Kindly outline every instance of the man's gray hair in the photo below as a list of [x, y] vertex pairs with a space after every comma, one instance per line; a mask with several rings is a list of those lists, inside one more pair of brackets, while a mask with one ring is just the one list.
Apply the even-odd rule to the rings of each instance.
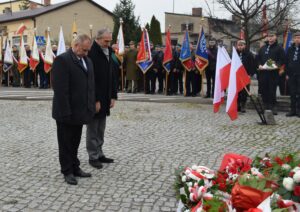
[[86, 34], [79, 34], [79, 36], [78, 34], [74, 40], [73, 41], [74, 46], [76, 44], [81, 44], [85, 41], [87, 40], [91, 41], [91, 38]]
[[101, 39], [102, 38], [104, 34], [111, 34], [112, 33], [108, 28], [104, 28], [97, 31], [96, 39]]

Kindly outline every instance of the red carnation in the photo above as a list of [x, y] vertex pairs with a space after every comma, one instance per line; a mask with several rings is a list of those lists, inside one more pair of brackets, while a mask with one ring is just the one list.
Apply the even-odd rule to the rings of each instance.
[[248, 164], [245, 164], [243, 168], [242, 167], [241, 172], [248, 172], [251, 168], [252, 167]]
[[219, 190], [224, 191], [226, 191], [226, 184], [224, 183], [220, 183], [219, 186]]
[[269, 162], [271, 161], [266, 161], [265, 165], [268, 167], [272, 167], [273, 165]]
[[275, 157], [274, 159], [276, 163], [280, 165], [281, 166], [284, 164], [282, 160], [278, 157]]
[[295, 186], [293, 193], [295, 196], [300, 196], [300, 186]]
[[290, 172], [289, 175], [289, 177], [293, 178], [292, 177], [294, 176], [295, 172]]
[[288, 163], [291, 162], [292, 158], [293, 160], [292, 156], [288, 155], [290, 156], [285, 157], [285, 161]]

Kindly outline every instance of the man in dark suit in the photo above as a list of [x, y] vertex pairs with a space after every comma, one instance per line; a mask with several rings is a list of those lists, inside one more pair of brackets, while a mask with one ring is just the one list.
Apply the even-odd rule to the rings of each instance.
[[285, 115], [289, 117], [297, 115], [300, 119], [300, 32], [296, 32], [294, 35], [294, 42], [288, 50], [287, 55], [286, 67], [288, 84], [290, 88], [291, 110]]
[[96, 107], [96, 111], [100, 111], [95, 114], [95, 115], [91, 123], [87, 125], [86, 146], [89, 157], [89, 161], [90, 165], [98, 169], [102, 168], [102, 163], [113, 163], [114, 160], [105, 156], [103, 152], [102, 147], [104, 143], [104, 136], [106, 124], [106, 117], [110, 115], [110, 108], [113, 108], [115, 104], [115, 100], [117, 99], [117, 90], [115, 77], [115, 73], [113, 70], [112, 48], [110, 47], [110, 43], [112, 39], [112, 33], [107, 29], [102, 29], [97, 32], [96, 40], [93, 43], [90, 51], [88, 55], [91, 59], [93, 63], [94, 72], [95, 78], [95, 87]]
[[52, 75], [52, 82], [54, 93], [52, 113], [53, 118], [56, 120], [59, 152], [59, 159], [61, 167], [61, 171], [64, 175], [65, 181], [69, 184], [76, 185], [77, 183], [75, 176], [82, 177], [91, 177], [91, 173], [86, 173], [79, 168], [80, 162], [77, 155], [81, 137], [83, 124], [89, 123], [92, 119], [95, 113], [94, 72], [92, 62], [87, 56], [89, 49], [90, 51], [91, 41], [88, 35], [78, 35], [73, 42], [73, 47], [66, 52], [60, 55], [56, 58], [53, 64]]

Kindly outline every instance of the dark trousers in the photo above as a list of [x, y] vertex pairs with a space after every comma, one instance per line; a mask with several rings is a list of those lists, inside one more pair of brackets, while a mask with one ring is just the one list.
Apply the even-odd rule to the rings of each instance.
[[278, 84], [280, 93], [281, 96], [285, 95], [289, 95], [289, 91], [286, 78], [286, 74], [284, 73], [283, 75], [279, 76]]
[[215, 70], [213, 70], [207, 69], [205, 72], [207, 84], [207, 91], [206, 95], [210, 97], [213, 97], [214, 92], [215, 76]]
[[173, 86], [172, 88], [173, 84], [172, 81], [174, 77], [173, 76], [174, 73], [172, 72], [168, 72], [170, 73], [166, 74], [166, 80], [165, 78], [166, 84], [165, 88], [167, 91], [167, 95], [171, 95], [173, 92]]
[[157, 75], [159, 88], [158, 90], [159, 92], [163, 92], [164, 84], [165, 74], [166, 73], [162, 71], [164, 70], [158, 70]]
[[49, 78], [48, 74], [45, 73], [44, 70], [40, 69], [42, 70], [38, 70], [38, 74], [40, 75], [40, 83], [39, 87], [42, 88], [47, 88], [49, 87], [48, 82], [48, 78]]
[[260, 82], [260, 86], [262, 97], [262, 99], [266, 109], [272, 109], [276, 104], [276, 92], [278, 81], [279, 73], [278, 75], [278, 70], [274, 70], [270, 71], [269, 70], [265, 70], [260, 72], [260, 76], [259, 78]]
[[138, 82], [137, 87], [137, 91], [139, 92], [144, 91], [144, 73], [140, 70], [138, 70], [137, 75], [138, 73], [138, 77], [137, 84]]
[[178, 89], [179, 87], [179, 91], [182, 95], [183, 91], [183, 75], [182, 71], [175, 71], [177, 72], [173, 72], [172, 87], [172, 93], [176, 94], [178, 93]]
[[201, 89], [201, 85], [202, 77], [198, 72], [196, 74], [196, 71], [194, 75], [193, 86], [193, 95], [198, 95], [196, 94], [200, 93]]
[[27, 88], [31, 87], [32, 77], [32, 71], [28, 68], [27, 67], [24, 71], [24, 86]]
[[151, 69], [147, 71], [145, 77], [146, 77], [145, 82], [145, 92], [148, 93], [155, 93], [156, 85], [155, 86], [156, 78], [156, 73]]
[[61, 167], [61, 172], [65, 175], [73, 173], [79, 169], [80, 162], [77, 155], [78, 155], [78, 150], [81, 138], [82, 131], [83, 125], [72, 125], [63, 123], [56, 121], [57, 127], [57, 135], [58, 139], [59, 155], [59, 159]]
[[195, 89], [193, 83], [195, 75], [195, 72], [193, 71], [186, 71], [185, 78], [185, 89], [186, 93], [185, 94], [186, 96], [190, 96], [190, 95], [195, 93], [193, 92]]
[[300, 75], [293, 75], [295, 76], [291, 76], [288, 81], [290, 93], [291, 103], [291, 111], [293, 112], [297, 112], [295, 113], [300, 114]]
[[[246, 104], [248, 95], [246, 90], [244, 89], [242, 90], [238, 93], [238, 106], [241, 106], [242, 104], [244, 105]], [[250, 90], [250, 85], [247, 85], [246, 87], [248, 90], [249, 92]]]

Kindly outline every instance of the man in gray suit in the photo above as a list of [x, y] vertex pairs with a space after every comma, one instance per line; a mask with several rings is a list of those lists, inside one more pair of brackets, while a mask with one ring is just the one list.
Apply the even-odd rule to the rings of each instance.
[[113, 163], [114, 160], [105, 156], [103, 152], [102, 148], [104, 141], [104, 136], [106, 124], [106, 117], [110, 115], [110, 108], [114, 107], [117, 97], [116, 74], [113, 70], [112, 48], [110, 47], [110, 43], [112, 39], [112, 33], [107, 29], [102, 29], [97, 32], [96, 38], [92, 45], [91, 49], [88, 55], [91, 59], [93, 63], [94, 72], [95, 78], [95, 88], [96, 110], [97, 112], [94, 117], [91, 123], [87, 125], [87, 130], [86, 143], [87, 151], [89, 155], [89, 161], [90, 165], [98, 169], [102, 168], [102, 163]]

